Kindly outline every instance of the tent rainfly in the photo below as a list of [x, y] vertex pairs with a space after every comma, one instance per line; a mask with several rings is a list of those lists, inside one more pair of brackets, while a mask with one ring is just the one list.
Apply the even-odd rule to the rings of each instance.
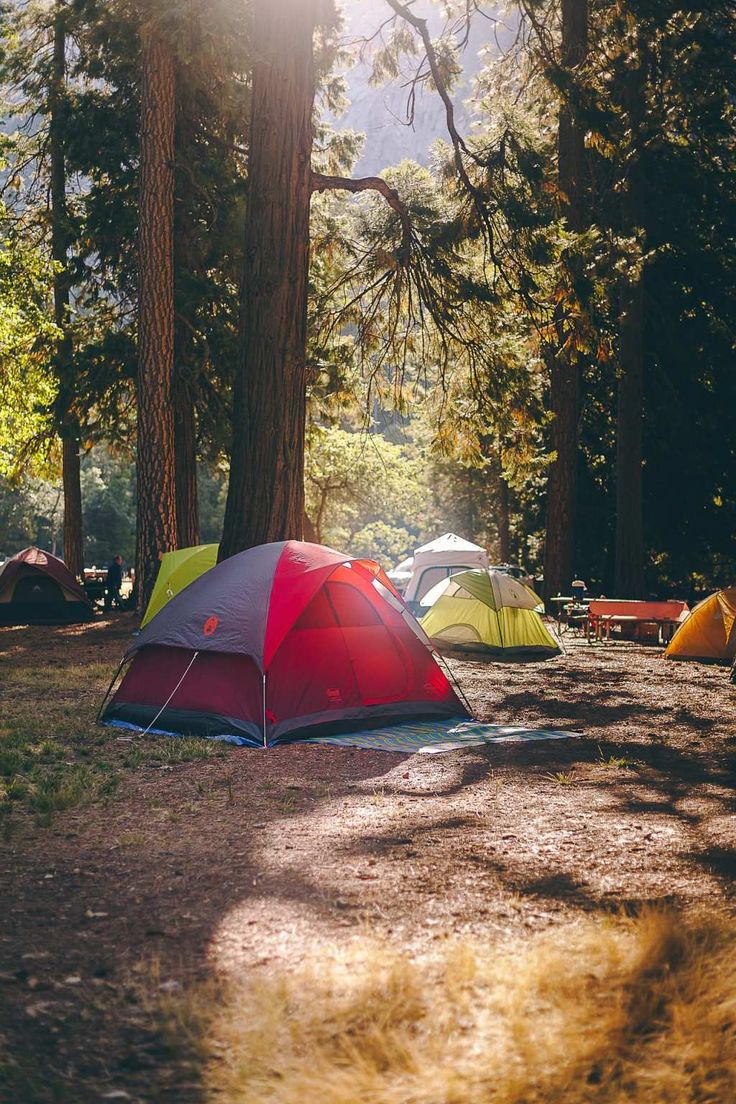
[[665, 652], [665, 658], [675, 660], [698, 660], [703, 662], [726, 663], [732, 662], [736, 656], [736, 587], [716, 592], [697, 605], [676, 631]]
[[125, 656], [132, 662], [102, 716], [103, 723], [168, 733], [228, 737], [242, 743], [265, 746], [305, 736], [418, 718], [468, 716], [436, 659], [427, 638], [375, 561], [350, 559], [327, 547], [289, 540], [255, 547], [221, 562], [171, 599], [137, 636]]
[[70, 624], [88, 621], [94, 617], [94, 608], [83, 588], [70, 572], [62, 560], [36, 547], [29, 547], [7, 561], [0, 572], [0, 625], [52, 624]]
[[219, 544], [206, 544], [164, 553], [161, 558], [159, 570], [150, 600], [141, 623], [142, 628], [176, 595], [207, 571], [216, 566]]
[[498, 657], [535, 654], [546, 656], [559, 655], [560, 648], [542, 621], [539, 611], [542, 607], [541, 600], [531, 589], [505, 573], [490, 571], [471, 570], [457, 574], [440, 583], [425, 596], [425, 603], [431, 603], [431, 607], [420, 623], [431, 639], [437, 643], [488, 652]]

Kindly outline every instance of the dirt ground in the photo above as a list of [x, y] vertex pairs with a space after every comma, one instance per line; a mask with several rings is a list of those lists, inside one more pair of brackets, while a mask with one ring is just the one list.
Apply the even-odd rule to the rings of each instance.
[[[658, 648], [621, 643], [601, 647], [569, 639], [565, 656], [544, 662], [504, 664], [452, 659], [453, 668], [480, 721], [529, 724], [581, 731], [583, 738], [412, 756], [298, 745], [269, 750], [229, 749], [219, 757], [168, 766], [144, 764], [125, 770], [112, 796], [57, 814], [48, 828], [22, 817], [0, 849], [0, 1096], [6, 1102], [123, 1100], [188, 1102], [203, 1100], [196, 1054], [161, 1029], [155, 1002], [210, 976], [237, 976], [283, 963], [299, 965], [319, 946], [364, 933], [383, 935], [410, 954], [449, 934], [468, 933], [489, 941], [535, 932], [586, 914], [638, 909], [643, 902], [667, 900], [687, 908], [704, 902], [732, 908], [736, 852], [734, 781], [736, 691], [723, 668], [665, 662]], [[11, 697], [2, 680], [37, 661], [58, 672], [92, 663], [113, 670], [131, 625], [124, 619], [79, 629], [0, 630], [0, 706]], [[120, 762], [138, 739], [109, 732], [94, 753]], [[97, 704], [88, 688], [78, 693], [73, 676], [65, 693], [87, 727]]]

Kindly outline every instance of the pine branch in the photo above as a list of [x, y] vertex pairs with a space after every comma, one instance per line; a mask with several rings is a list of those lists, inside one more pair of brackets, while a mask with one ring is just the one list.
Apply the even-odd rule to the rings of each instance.
[[398, 0], [385, 0], [396, 15], [412, 27], [420, 37], [433, 82], [445, 108], [446, 126], [453, 149], [453, 159], [456, 171], [466, 191], [472, 201], [481, 224], [485, 230], [490, 256], [496, 261], [494, 246], [494, 227], [486, 205], [486, 197], [471, 179], [465, 164], [465, 156], [484, 170], [488, 168], [483, 161], [471, 150], [458, 130], [455, 120], [454, 105], [447, 87], [428, 28], [427, 20], [416, 15], [409, 5]]
[[411, 252], [412, 228], [409, 211], [395, 190], [381, 177], [350, 178], [338, 176], [333, 176], [312, 172], [311, 186], [312, 192], [322, 192], [332, 190], [340, 190], [356, 193], [367, 191], [379, 192], [399, 217], [402, 234], [401, 246], [397, 252], [398, 259], [402, 262], [407, 261]]

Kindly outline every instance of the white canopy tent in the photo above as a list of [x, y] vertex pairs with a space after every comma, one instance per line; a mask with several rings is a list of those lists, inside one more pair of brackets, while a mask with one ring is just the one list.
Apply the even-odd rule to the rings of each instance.
[[489, 568], [488, 552], [480, 546], [453, 533], [446, 533], [441, 536], [416, 549], [413, 557], [402, 562], [389, 576], [398, 588], [403, 589], [405, 600], [418, 603], [430, 588], [451, 575], [470, 568]]

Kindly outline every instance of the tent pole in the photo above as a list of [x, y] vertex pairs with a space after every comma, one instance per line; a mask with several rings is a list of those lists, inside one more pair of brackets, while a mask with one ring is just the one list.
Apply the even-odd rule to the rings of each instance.
[[457, 690], [462, 701], [465, 705], [471, 718], [474, 716], [473, 711], [467, 698], [459, 682], [452, 672], [445, 660], [438, 650], [434, 649], [434, 653], [440, 663], [447, 673], [450, 681]]
[[128, 658], [124, 655], [119, 664], [108, 687], [97, 713], [95, 720], [96, 725], [99, 723], [106, 704], [111, 693], [113, 687], [127, 659]]
[[262, 691], [263, 713], [263, 747], [267, 749], [267, 731], [266, 724], [267, 726], [266, 705], [266, 674], [264, 671], [262, 678]]

